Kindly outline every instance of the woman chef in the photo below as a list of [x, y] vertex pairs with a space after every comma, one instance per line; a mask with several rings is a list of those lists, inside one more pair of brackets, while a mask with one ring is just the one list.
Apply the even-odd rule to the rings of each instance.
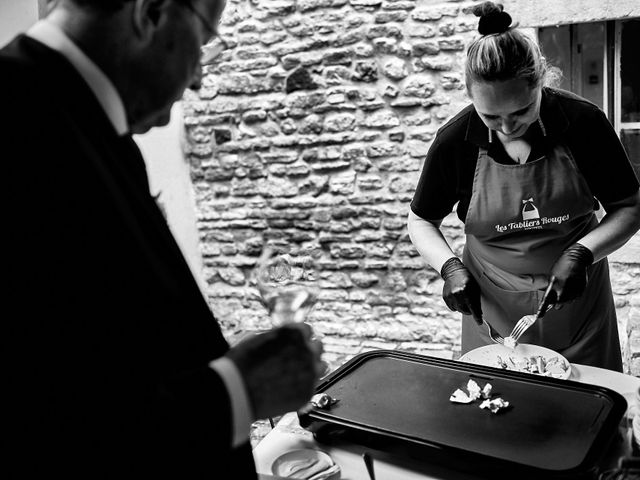
[[[551, 277], [553, 281], [549, 298], [559, 309], [552, 309], [523, 335], [519, 342], [542, 345], [563, 354], [569, 361], [621, 371], [622, 365], [616, 317], [606, 257], [621, 246], [640, 228], [640, 202], [639, 183], [617, 135], [601, 110], [590, 102], [571, 93], [543, 86], [550, 72], [536, 43], [511, 25], [511, 17], [497, 4], [486, 2], [474, 8], [481, 36], [471, 43], [467, 51], [466, 84], [472, 103], [440, 129], [428, 153], [410, 209], [408, 228], [413, 243], [427, 263], [440, 272], [444, 280], [443, 296], [448, 307], [476, 320], [462, 323], [462, 353], [492, 342], [482, 321], [483, 317], [504, 337], [523, 315], [535, 313]], [[457, 202], [457, 215], [465, 224], [466, 241], [462, 261], [455, 257], [439, 229], [442, 219], [451, 212]], [[602, 203], [606, 213], [599, 224], [594, 213]]]

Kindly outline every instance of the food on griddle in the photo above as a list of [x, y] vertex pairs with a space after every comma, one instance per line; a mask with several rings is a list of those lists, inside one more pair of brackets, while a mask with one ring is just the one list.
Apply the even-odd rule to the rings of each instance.
[[492, 386], [490, 383], [486, 383], [482, 388], [471, 378], [467, 383], [467, 389], [468, 393], [461, 389], [456, 389], [450, 397], [450, 401], [454, 403], [470, 404], [480, 399], [483, 399], [479, 407], [483, 409], [488, 409], [493, 413], [497, 413], [501, 410], [509, 407], [509, 402], [501, 398], [491, 398]]
[[456, 389], [450, 397], [450, 401], [454, 403], [461, 403], [466, 404], [471, 403], [475, 400], [462, 390], [460, 389]]
[[481, 394], [482, 398], [487, 399], [491, 397], [492, 385], [489, 383], [487, 383], [483, 388]]
[[469, 395], [473, 400], [477, 400], [481, 395], [481, 390], [479, 386], [474, 380], [470, 379], [467, 384], [467, 389], [469, 393]]
[[478, 399], [481, 397], [486, 398], [484, 391], [488, 386], [490, 392], [491, 388], [491, 384], [486, 384], [482, 391], [480, 387], [472, 378], [467, 383], [467, 389], [468, 393], [461, 389], [457, 389], [450, 397], [450, 401], [457, 403], [470, 403]]
[[340, 400], [334, 398], [330, 396], [326, 393], [320, 393], [314, 395], [311, 399], [311, 404], [317, 408], [325, 409], [329, 409], [329, 408]]
[[489, 409], [493, 413], [498, 413], [502, 409], [509, 408], [509, 402], [499, 397], [494, 399], [487, 399], [482, 402], [479, 407], [482, 409]]
[[540, 355], [527, 357], [521, 356], [509, 356], [504, 359], [497, 355], [498, 365], [504, 369], [560, 378], [564, 375], [569, 367], [565, 361], [556, 356], [548, 358]]

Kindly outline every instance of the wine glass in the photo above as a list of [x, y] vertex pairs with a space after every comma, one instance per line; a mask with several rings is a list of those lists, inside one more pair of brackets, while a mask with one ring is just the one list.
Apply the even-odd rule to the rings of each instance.
[[[273, 326], [278, 326], [290, 323], [304, 322], [315, 305], [317, 301], [320, 291], [318, 283], [319, 270], [317, 264], [318, 252], [314, 250], [304, 249], [286, 251], [282, 249], [276, 249], [272, 247], [266, 247], [259, 260], [255, 272], [255, 281], [262, 300], [269, 313]], [[317, 365], [319, 377], [323, 377], [329, 373], [329, 364], [323, 360]], [[311, 340], [322, 338], [314, 334]]]
[[256, 271], [256, 284], [262, 300], [268, 311], [274, 326], [290, 323], [304, 322], [317, 301], [319, 293], [317, 268], [313, 252], [305, 249], [285, 251], [271, 247], [266, 247], [259, 260]]

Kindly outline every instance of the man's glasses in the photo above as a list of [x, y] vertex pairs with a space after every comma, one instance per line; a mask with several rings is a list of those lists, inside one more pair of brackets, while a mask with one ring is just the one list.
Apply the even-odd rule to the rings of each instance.
[[229, 48], [228, 44], [224, 39], [220, 37], [215, 28], [213, 28], [206, 17], [199, 11], [195, 8], [189, 0], [180, 0], [175, 3], [183, 6], [193, 14], [201, 23], [208, 36], [208, 40], [204, 44], [201, 49], [201, 56], [200, 63], [204, 66], [212, 63], [219, 57], [221, 53]]

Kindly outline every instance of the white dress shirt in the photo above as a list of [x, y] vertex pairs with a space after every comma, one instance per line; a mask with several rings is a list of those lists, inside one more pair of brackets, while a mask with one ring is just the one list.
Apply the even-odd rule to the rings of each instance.
[[[129, 127], [123, 102], [117, 90], [110, 80], [100, 69], [59, 27], [45, 19], [39, 21], [27, 31], [26, 35], [38, 41], [63, 55], [74, 67], [85, 81], [96, 97], [118, 134], [123, 135], [128, 134]], [[238, 369], [231, 360], [223, 356], [211, 362], [208, 366], [216, 371], [223, 381], [228, 391], [232, 410], [233, 420], [232, 445], [236, 447], [241, 445], [247, 441], [252, 418], [252, 414], [246, 387]]]

